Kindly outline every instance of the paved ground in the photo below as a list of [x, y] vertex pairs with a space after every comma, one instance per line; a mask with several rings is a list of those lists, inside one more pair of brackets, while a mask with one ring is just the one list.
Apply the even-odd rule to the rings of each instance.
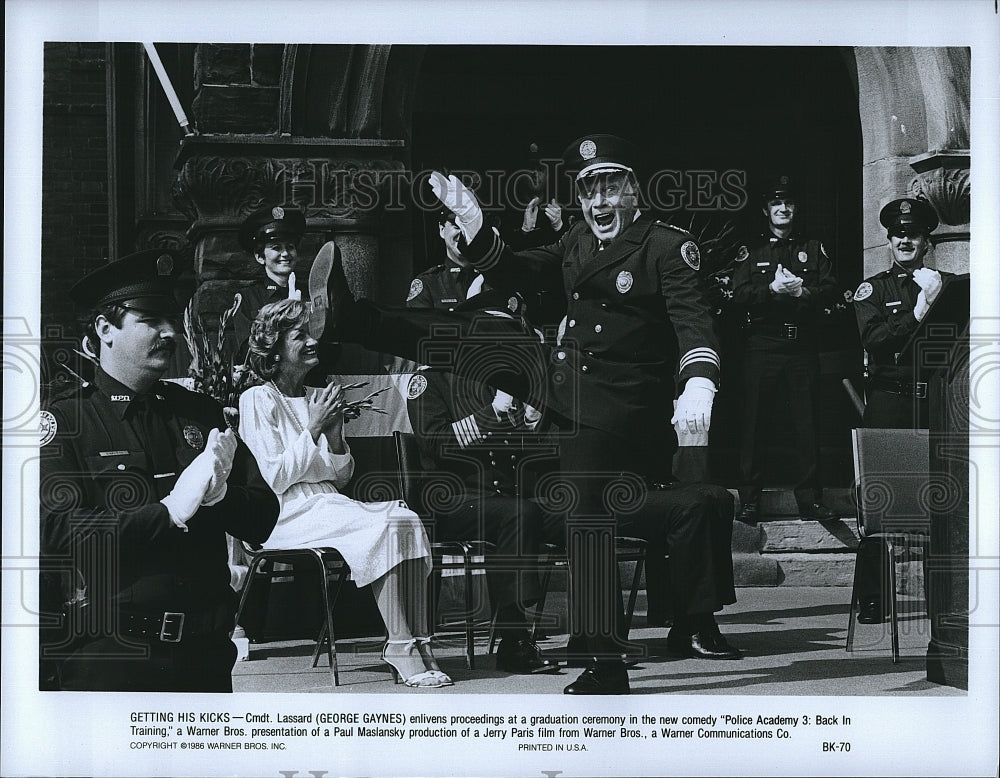
[[[900, 618], [901, 661], [895, 665], [891, 662], [889, 625], [857, 625], [854, 653], [845, 652], [849, 587], [779, 587], [737, 589], [739, 603], [720, 614], [719, 624], [730, 641], [747, 653], [742, 661], [713, 661], [672, 658], [665, 653], [666, 629], [644, 627], [644, 615], [638, 612], [630, 637], [647, 648], [648, 657], [629, 672], [633, 694], [683, 694], [853, 696], [963, 696], [965, 691], [926, 682], [924, 656], [930, 635], [922, 600], [902, 602]], [[379, 661], [380, 639], [370, 638], [337, 642], [341, 685], [335, 690], [323, 657], [319, 668], [310, 668], [313, 642], [302, 640], [251, 645], [251, 660], [238, 663], [234, 672], [235, 692], [333, 692], [345, 694], [416, 693], [391, 681], [390, 669]], [[437, 650], [442, 667], [455, 681], [455, 685], [432, 694], [556, 694], [580, 672], [572, 668], [556, 674], [515, 676], [495, 671], [484, 631], [478, 638], [476, 671], [467, 670], [464, 657], [464, 639], [456, 634], [443, 637]], [[556, 635], [540, 643], [545, 651], [565, 645], [565, 635]]]

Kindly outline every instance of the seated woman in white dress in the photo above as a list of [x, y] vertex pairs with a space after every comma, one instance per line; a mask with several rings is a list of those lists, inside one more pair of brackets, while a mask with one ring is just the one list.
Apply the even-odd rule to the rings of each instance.
[[262, 474], [281, 502], [278, 523], [263, 548], [280, 549], [327, 546], [336, 548], [348, 563], [356, 586], [370, 585], [389, 634], [382, 657], [409, 686], [425, 688], [451, 685], [452, 681], [439, 668], [431, 650], [427, 627], [428, 616], [426, 579], [432, 565], [427, 535], [419, 517], [399, 501], [361, 503], [339, 493], [353, 475], [354, 461], [344, 437], [344, 394], [340, 385], [332, 384], [322, 389], [305, 389], [303, 379], [318, 362], [316, 341], [309, 335], [307, 306], [299, 300], [287, 299], [262, 307], [252, 326], [249, 343], [252, 366], [267, 383], [247, 390], [240, 398], [240, 435], [255, 456]]

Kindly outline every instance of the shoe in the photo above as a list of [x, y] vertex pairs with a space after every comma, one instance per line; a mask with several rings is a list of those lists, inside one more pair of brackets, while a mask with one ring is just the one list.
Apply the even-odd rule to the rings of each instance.
[[[570, 668], [588, 668], [594, 661], [592, 652], [587, 648], [586, 642], [582, 637], [572, 636], [565, 647], [548, 653], [546, 657], [552, 664], [563, 665]], [[627, 668], [636, 666], [640, 661], [637, 657], [621, 654], [621, 660]]]
[[419, 652], [427, 668], [427, 672], [439, 678], [442, 686], [450, 686], [455, 684], [452, 679], [438, 667], [436, 658], [433, 653], [431, 646], [431, 637], [424, 636], [414, 638]]
[[675, 628], [670, 630], [667, 637], [667, 647], [670, 652], [676, 655], [689, 658], [697, 658], [719, 660], [732, 660], [741, 659], [742, 655], [738, 648], [732, 647], [718, 630], [703, 629], [692, 634], [681, 632]]
[[743, 506], [736, 518], [740, 522], [749, 526], [753, 527], [757, 526], [759, 512], [758, 505], [750, 503]]
[[322, 246], [317, 254], [310, 271], [308, 286], [310, 309], [309, 327], [311, 336], [319, 340], [325, 333], [328, 341], [334, 338], [345, 309], [354, 299], [344, 273], [341, 254], [334, 241], [329, 241]]
[[603, 662], [596, 662], [592, 661], [587, 668], [575, 681], [564, 688], [564, 694], [575, 695], [617, 695], [630, 694], [630, 689], [627, 671], [624, 663], [615, 661]]
[[406, 677], [394, 662], [392, 658], [387, 657], [386, 653], [390, 645], [406, 645], [408, 653], [416, 647], [416, 638], [407, 640], [388, 640], [382, 650], [382, 660], [392, 668], [395, 683], [402, 683], [406, 686], [412, 688], [440, 688], [449, 684], [444, 683], [440, 677], [440, 671], [431, 671], [425, 670]]
[[830, 509], [821, 502], [816, 502], [809, 505], [800, 507], [800, 516], [804, 519], [811, 519], [821, 521], [830, 520], [839, 518], [838, 514]]
[[528, 638], [517, 638], [507, 637], [501, 640], [496, 652], [496, 669], [516, 674], [531, 674], [558, 671], [558, 664], [549, 658], [543, 656], [541, 650], [535, 642]]
[[886, 620], [885, 615], [878, 598], [871, 598], [862, 601], [859, 606], [857, 617], [858, 622], [864, 624], [881, 624]]

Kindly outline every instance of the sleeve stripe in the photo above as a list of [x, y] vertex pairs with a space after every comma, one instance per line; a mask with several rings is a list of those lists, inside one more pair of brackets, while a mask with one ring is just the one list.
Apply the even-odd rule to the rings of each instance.
[[493, 237], [492, 244], [481, 259], [475, 262], [476, 268], [481, 271], [487, 271], [496, 266], [505, 247], [504, 243], [496, 229], [492, 228]]
[[483, 437], [479, 429], [474, 416], [471, 415], [452, 423], [453, 430], [460, 447], [464, 448], [483, 439]]
[[718, 353], [713, 349], [706, 347], [700, 348], [692, 349], [684, 354], [679, 363], [679, 369], [681, 370], [696, 362], [708, 362], [718, 367], [722, 367]]

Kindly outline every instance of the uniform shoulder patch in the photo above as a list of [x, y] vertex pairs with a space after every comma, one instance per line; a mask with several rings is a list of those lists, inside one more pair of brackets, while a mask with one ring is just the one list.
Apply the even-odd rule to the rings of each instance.
[[427, 388], [428, 384], [427, 378], [418, 373], [412, 376], [408, 382], [406, 394], [408, 400], [412, 400], [417, 398], [422, 395]]
[[700, 268], [701, 259], [699, 249], [696, 243], [692, 240], [688, 240], [681, 246], [680, 253], [687, 265], [697, 272]]
[[49, 410], [42, 410], [40, 413], [40, 446], [44, 447], [54, 439], [57, 432], [57, 423], [54, 415]]
[[739, 249], [735, 258], [737, 262], [742, 262], [746, 260], [749, 256], [749, 248], [745, 245], [741, 245]]
[[853, 296], [854, 301], [861, 301], [870, 297], [873, 292], [873, 286], [867, 281], [860, 284]]
[[419, 277], [412, 280], [406, 302], [412, 301], [422, 292], [424, 287], [423, 282]]

